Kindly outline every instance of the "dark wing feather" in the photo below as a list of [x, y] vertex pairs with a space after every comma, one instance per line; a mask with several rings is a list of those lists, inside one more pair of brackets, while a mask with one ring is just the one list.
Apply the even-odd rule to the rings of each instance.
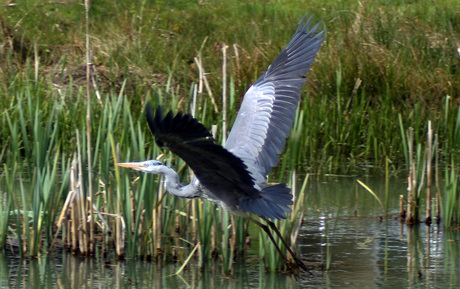
[[236, 199], [232, 193], [240, 193], [246, 196], [257, 196], [258, 192], [254, 187], [254, 182], [242, 160], [221, 146], [216, 144], [211, 134], [199, 121], [188, 114], [177, 113], [175, 117], [171, 111], [163, 118], [163, 111], [161, 106], [158, 107], [154, 116], [151, 104], [146, 104], [146, 116], [149, 127], [155, 137], [155, 141], [159, 146], [166, 147], [185, 161], [193, 171], [200, 182], [209, 190], [223, 201], [231, 201]]

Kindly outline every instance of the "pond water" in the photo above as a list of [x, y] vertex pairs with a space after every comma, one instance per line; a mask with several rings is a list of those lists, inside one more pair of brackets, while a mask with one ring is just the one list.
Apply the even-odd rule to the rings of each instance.
[[[331, 177], [315, 181], [309, 181], [306, 214], [298, 242], [301, 256], [313, 268], [310, 275], [305, 275], [303, 280], [288, 275], [266, 273], [263, 265], [254, 260], [236, 264], [234, 272], [231, 276], [223, 276], [218, 260], [203, 270], [192, 264], [178, 276], [169, 276], [176, 272], [180, 265], [171, 264], [161, 267], [153, 262], [134, 260], [118, 261], [114, 259], [101, 257], [87, 258], [65, 252], [55, 253], [36, 259], [22, 259], [7, 252], [0, 253], [0, 288], [7, 288], [460, 288], [460, 230], [445, 230], [436, 225], [428, 226], [420, 224], [409, 227], [399, 222], [399, 194], [405, 194], [407, 185], [400, 179], [392, 179], [389, 184], [388, 218], [382, 218], [386, 213], [373, 196], [356, 185], [356, 178], [335, 178]], [[384, 201], [385, 182], [381, 179], [361, 179]]]

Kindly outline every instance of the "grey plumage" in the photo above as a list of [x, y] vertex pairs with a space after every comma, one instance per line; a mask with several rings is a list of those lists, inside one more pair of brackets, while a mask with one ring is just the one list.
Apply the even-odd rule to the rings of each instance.
[[[155, 114], [149, 103], [146, 107], [146, 116], [149, 127], [153, 134], [158, 145], [167, 147], [185, 161], [197, 176], [186, 186], [181, 185], [177, 173], [156, 160], [133, 163], [123, 163], [117, 165], [132, 168], [136, 170], [165, 175], [165, 188], [173, 195], [184, 198], [202, 197], [216, 203], [232, 213], [246, 216], [265, 230], [281, 254], [267, 227], [246, 214], [251, 213], [263, 218], [282, 240], [299, 266], [305, 269], [303, 262], [296, 258], [279, 233], [274, 224], [266, 219], [279, 219], [286, 218], [286, 213], [291, 212], [292, 196], [290, 189], [283, 184], [266, 187], [267, 176], [277, 163], [291, 129], [299, 102], [302, 87], [306, 81], [306, 74], [309, 70], [324, 39], [324, 31], [318, 32], [319, 23], [309, 30], [313, 18], [307, 21], [305, 16], [289, 43], [257, 81], [249, 88], [245, 95], [233, 127], [227, 139], [225, 148], [216, 143], [207, 129], [189, 114], [176, 113], [175, 117], [171, 111], [164, 116], [162, 107], [158, 107]], [[288, 265], [287, 258], [282, 257]]]

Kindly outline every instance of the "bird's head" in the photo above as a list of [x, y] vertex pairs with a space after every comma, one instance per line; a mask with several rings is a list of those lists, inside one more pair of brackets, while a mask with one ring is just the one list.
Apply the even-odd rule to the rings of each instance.
[[161, 169], [165, 167], [165, 165], [161, 162], [157, 160], [149, 160], [147, 161], [137, 162], [117, 163], [117, 166], [129, 168], [133, 169], [137, 171], [141, 171], [141, 172], [157, 174], [161, 173]]

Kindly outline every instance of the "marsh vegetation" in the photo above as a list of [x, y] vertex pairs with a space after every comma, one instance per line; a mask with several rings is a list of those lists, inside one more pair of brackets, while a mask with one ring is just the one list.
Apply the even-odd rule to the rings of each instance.
[[[217, 141], [221, 141], [222, 46], [227, 45], [227, 88], [229, 100], [229, 123], [233, 121], [246, 88], [257, 78], [285, 45], [304, 13], [313, 14], [327, 29], [327, 37], [309, 74], [294, 126], [278, 168], [269, 178], [275, 182], [288, 182], [296, 195], [296, 206], [291, 218], [279, 225], [283, 234], [294, 246], [305, 212], [304, 203], [308, 178], [324, 175], [386, 175], [408, 177], [411, 168], [408, 135], [413, 133], [412, 154], [415, 158], [418, 183], [415, 205], [424, 200], [427, 182], [422, 180], [426, 164], [437, 160], [438, 176], [446, 181], [432, 187], [439, 192], [440, 219], [445, 227], [456, 227], [460, 222], [458, 174], [460, 151], [460, 58], [457, 51], [460, 44], [460, 3], [456, 1], [315, 1], [279, 1], [275, 3], [238, 1], [101, 1], [91, 2], [89, 40], [92, 60], [90, 86], [91, 120], [87, 126], [85, 11], [81, 3], [70, 1], [55, 3], [25, 0], [0, 7], [1, 40], [0, 55], [0, 247], [12, 249], [22, 256], [38, 257], [59, 246], [88, 255], [99, 249], [102, 254], [114, 247], [119, 257], [155, 259], [165, 262], [183, 261], [196, 252], [202, 265], [214, 257], [223, 259], [223, 272], [230, 273], [234, 259], [244, 253], [248, 235], [254, 235], [253, 228], [242, 219], [232, 216], [201, 200], [184, 201], [165, 195], [159, 178], [118, 170], [113, 164], [118, 161], [143, 160], [164, 154], [162, 160], [179, 171], [184, 182], [191, 176], [182, 160], [157, 148], [146, 126], [143, 107], [148, 100], [153, 106], [161, 104], [175, 111], [193, 112], [208, 128], [215, 127]], [[272, 246], [261, 237], [259, 252], [269, 270], [276, 271], [282, 264]], [[432, 157], [426, 157], [427, 140], [426, 136], [429, 120], [436, 140]], [[90, 182], [94, 189], [90, 196], [87, 189]], [[92, 142], [88, 148], [88, 126]]]

